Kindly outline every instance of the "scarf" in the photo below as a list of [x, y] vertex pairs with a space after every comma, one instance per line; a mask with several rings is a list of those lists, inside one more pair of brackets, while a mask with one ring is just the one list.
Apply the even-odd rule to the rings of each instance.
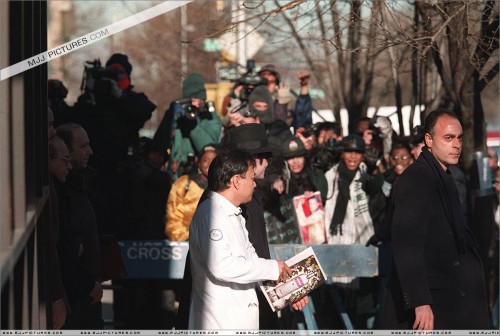
[[338, 188], [339, 190], [336, 203], [335, 208], [330, 226], [330, 234], [333, 235], [339, 234], [342, 235], [342, 224], [344, 220], [346, 211], [347, 205], [350, 199], [350, 194], [349, 187], [353, 180], [358, 170], [349, 170], [343, 161], [339, 162], [338, 172], [339, 176], [338, 181]]
[[434, 174], [438, 191], [440, 197], [453, 232], [459, 253], [464, 254], [471, 247], [477, 247], [473, 237], [470, 232], [464, 216], [462, 210], [457, 187], [456, 186], [455, 180], [449, 169], [444, 170], [437, 160], [427, 148], [423, 146], [421, 156], [422, 154], [424, 160], [431, 168]]

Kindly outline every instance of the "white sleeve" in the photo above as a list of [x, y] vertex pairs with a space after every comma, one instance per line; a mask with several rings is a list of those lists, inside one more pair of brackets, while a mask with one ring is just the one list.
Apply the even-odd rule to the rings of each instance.
[[265, 280], [277, 280], [279, 276], [279, 269], [277, 260], [268, 260], [257, 257], [253, 246], [249, 247], [249, 242], [245, 232], [240, 230], [238, 226], [225, 215], [218, 216], [215, 211], [200, 219], [204, 223], [197, 223], [196, 227], [200, 229], [198, 232], [191, 232], [194, 234], [206, 263], [209, 272], [213, 274], [215, 278], [224, 281], [245, 284]]

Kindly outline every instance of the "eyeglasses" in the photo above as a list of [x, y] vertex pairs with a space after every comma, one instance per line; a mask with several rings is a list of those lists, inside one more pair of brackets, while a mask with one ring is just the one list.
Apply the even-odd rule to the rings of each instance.
[[52, 155], [51, 158], [56, 158], [62, 160], [67, 166], [71, 161], [71, 156], [64, 156]]
[[398, 160], [400, 159], [404, 161], [408, 160], [411, 157], [408, 155], [404, 155], [400, 157], [401, 156], [394, 155], [390, 157], [392, 158], [390, 159], [394, 160]]

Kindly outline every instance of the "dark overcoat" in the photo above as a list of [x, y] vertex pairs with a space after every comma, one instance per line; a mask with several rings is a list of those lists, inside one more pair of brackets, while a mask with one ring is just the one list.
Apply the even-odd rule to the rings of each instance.
[[422, 154], [416, 162], [408, 167], [395, 184], [393, 201], [391, 206], [392, 216], [391, 228], [393, 252], [393, 263], [387, 291], [382, 310], [381, 329], [410, 329], [415, 321], [414, 308], [421, 305], [430, 305], [434, 315], [434, 329], [488, 329], [488, 311], [482, 264], [474, 246], [469, 246], [466, 253], [460, 253], [457, 243], [457, 235], [452, 212], [461, 210], [448, 207], [435, 171], [436, 160], [433, 164], [429, 158], [436, 159], [426, 150], [425, 159]]

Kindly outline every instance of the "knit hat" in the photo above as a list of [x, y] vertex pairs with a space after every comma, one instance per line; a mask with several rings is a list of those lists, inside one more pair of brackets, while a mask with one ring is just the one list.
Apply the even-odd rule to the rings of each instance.
[[237, 127], [229, 128], [227, 136], [229, 140], [228, 145], [229, 149], [239, 149], [244, 150], [253, 155], [258, 155], [266, 157], [272, 156], [272, 153], [268, 143], [268, 137], [264, 125], [255, 123], [249, 123]]
[[285, 159], [288, 159], [301, 156], [305, 156], [307, 154], [307, 150], [306, 150], [302, 141], [298, 138], [294, 136], [291, 137], [285, 141], [282, 147], [282, 154]]
[[183, 82], [182, 88], [182, 92], [183, 98], [196, 98], [206, 100], [206, 92], [205, 85], [203, 77], [199, 74], [194, 73], [187, 76], [187, 77]]
[[[249, 111], [257, 115], [262, 123], [267, 124], [271, 124], [274, 120], [274, 101], [272, 96], [269, 91], [265, 85], [260, 85], [255, 87], [249, 96], [248, 107]], [[263, 111], [259, 111], [254, 108], [253, 105], [256, 102], [263, 102], [267, 103], [267, 109]]]
[[356, 152], [365, 153], [365, 144], [363, 138], [359, 135], [355, 134], [351, 134], [347, 136], [342, 140], [343, 151], [346, 152]]
[[271, 72], [276, 78], [276, 85], [279, 85], [280, 81], [280, 75], [273, 64], [267, 64], [260, 69], [258, 73], [259, 76], [265, 71]]
[[130, 76], [132, 69], [132, 65], [129, 63], [127, 55], [118, 53], [114, 53], [106, 63], [106, 67], [107, 67], [113, 64], [118, 64], [122, 65], [128, 76]]

